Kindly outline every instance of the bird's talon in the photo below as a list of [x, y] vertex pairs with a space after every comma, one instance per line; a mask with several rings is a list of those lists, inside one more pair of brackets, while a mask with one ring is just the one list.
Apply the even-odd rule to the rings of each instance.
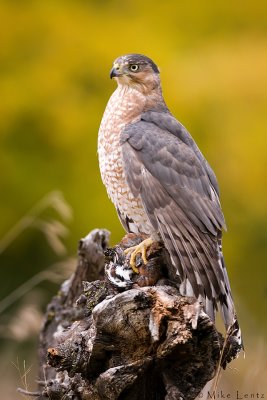
[[132, 262], [130, 258], [130, 264], [132, 269], [135, 273], [139, 274], [139, 270], [137, 266], [135, 264], [135, 260], [132, 260]]
[[135, 246], [129, 248], [125, 250], [124, 251], [125, 255], [130, 254], [130, 260], [129, 262], [131, 267], [135, 273], [139, 273], [139, 271], [137, 267], [136, 259], [137, 255], [141, 253], [142, 260], [144, 264], [147, 264], [148, 261], [146, 255], [147, 248], [150, 247], [153, 242], [154, 241], [150, 238], [147, 238], [139, 244]]

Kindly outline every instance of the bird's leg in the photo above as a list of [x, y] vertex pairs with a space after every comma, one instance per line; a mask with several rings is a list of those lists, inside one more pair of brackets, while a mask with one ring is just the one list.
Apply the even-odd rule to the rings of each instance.
[[149, 237], [141, 242], [141, 243], [135, 246], [128, 248], [125, 250], [124, 251], [125, 254], [130, 254], [130, 265], [133, 270], [135, 273], [139, 273], [139, 271], [137, 267], [136, 266], [136, 258], [138, 254], [141, 254], [144, 264], [147, 264], [148, 261], [146, 257], [146, 252], [147, 250], [152, 244], [154, 242], [152, 238]]

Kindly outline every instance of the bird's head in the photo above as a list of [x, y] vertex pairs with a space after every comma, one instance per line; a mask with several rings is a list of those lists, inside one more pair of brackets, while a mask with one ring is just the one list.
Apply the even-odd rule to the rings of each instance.
[[149, 58], [143, 55], [139, 54], [130, 54], [119, 57], [114, 61], [113, 66], [110, 72], [110, 79], [115, 78], [119, 85], [125, 85], [134, 87], [138, 90], [147, 91], [152, 90], [155, 88], [160, 87], [159, 70], [156, 64]]

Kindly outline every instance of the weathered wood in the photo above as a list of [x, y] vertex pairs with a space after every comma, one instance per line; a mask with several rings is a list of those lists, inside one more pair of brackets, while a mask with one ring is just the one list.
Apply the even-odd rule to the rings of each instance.
[[[164, 249], [158, 245], [152, 246], [148, 254], [148, 263], [144, 266], [140, 259], [140, 274], [133, 274], [129, 266], [123, 250], [141, 241], [144, 238], [136, 235], [127, 235], [120, 244], [112, 249], [107, 249], [109, 234], [104, 230], [95, 230], [80, 242], [78, 266], [73, 276], [62, 285], [58, 295], [54, 297], [48, 307], [43, 328], [40, 337], [40, 375], [44, 377], [40, 383], [40, 398], [54, 400], [58, 399], [107, 400], [194, 399], [215, 373], [220, 360], [220, 354], [223, 344], [223, 339], [209, 318], [204, 312], [200, 303], [192, 297], [181, 297], [171, 274], [167, 273], [168, 258]], [[114, 276], [118, 279], [119, 273], [123, 274], [121, 287], [110, 283]], [[228, 348], [228, 359], [223, 361], [224, 365], [234, 356]], [[143, 286], [149, 284], [153, 286]]]

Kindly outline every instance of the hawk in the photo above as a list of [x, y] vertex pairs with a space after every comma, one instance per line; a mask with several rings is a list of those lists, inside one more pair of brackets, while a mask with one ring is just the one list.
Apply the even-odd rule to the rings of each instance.
[[216, 310], [220, 308], [227, 332], [234, 340], [239, 350], [243, 349], [241, 334], [237, 319], [228, 277], [222, 253], [222, 230], [226, 226], [219, 199], [219, 192], [216, 176], [191, 136], [181, 123], [171, 114], [163, 98], [158, 66], [149, 58], [140, 54], [127, 54], [116, 59], [109, 75], [117, 81], [118, 86], [108, 102], [99, 130], [98, 143], [98, 152], [101, 176], [109, 195], [117, 210], [121, 223], [127, 232], [145, 234], [150, 237], [130, 251], [130, 263], [134, 271], [138, 271], [135, 265], [136, 254], [141, 253], [146, 264], [146, 251], [153, 241], [163, 241], [178, 276], [179, 290], [182, 295], [193, 296], [201, 301], [207, 314], [214, 322]]

